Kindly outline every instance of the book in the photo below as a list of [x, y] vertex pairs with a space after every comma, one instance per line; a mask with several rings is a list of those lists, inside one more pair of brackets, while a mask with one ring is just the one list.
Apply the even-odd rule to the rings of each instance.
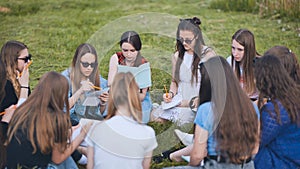
[[179, 94], [175, 95], [172, 99], [172, 101], [168, 103], [164, 102], [162, 102], [162, 109], [165, 110], [178, 106], [181, 102], [182, 100], [182, 96]]
[[135, 78], [136, 81], [140, 89], [145, 88], [152, 86], [151, 75], [150, 63], [148, 62], [143, 64], [138, 67], [133, 67], [121, 65], [118, 65], [118, 73], [121, 72], [131, 72]]

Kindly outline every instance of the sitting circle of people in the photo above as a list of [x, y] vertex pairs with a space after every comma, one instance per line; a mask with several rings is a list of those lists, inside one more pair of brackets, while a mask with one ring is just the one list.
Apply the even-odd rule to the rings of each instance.
[[[109, 59], [107, 80], [100, 73], [98, 55], [95, 47], [88, 43], [82, 43], [76, 49], [70, 67], [61, 72], [50, 71], [43, 74], [31, 92], [30, 86], [29, 71], [33, 62], [29, 49], [23, 42], [12, 40], [8, 41], [2, 46], [0, 56], [0, 142], [0, 168], [11, 169], [19, 168], [76, 169], [81, 165], [89, 169], [113, 169], [117, 168], [130, 169], [149, 169], [154, 161], [153, 153], [160, 143], [156, 138], [155, 130], [148, 123], [164, 123], [171, 120], [179, 128], [187, 124], [193, 127], [193, 133], [186, 133], [177, 129], [173, 132], [181, 142], [175, 149], [166, 151], [158, 156], [173, 161], [168, 168], [204, 169], [228, 168], [261, 169], [265, 168], [280, 169], [285, 168], [289, 169], [300, 168], [300, 85], [300, 67], [297, 55], [285, 46], [273, 46], [261, 55], [257, 52], [253, 33], [247, 29], [238, 29], [231, 38], [231, 55], [227, 58], [217, 55], [213, 48], [206, 45], [203, 38], [200, 18], [179, 19], [176, 35], [176, 50], [170, 61], [172, 68], [172, 77], [169, 88], [165, 87], [165, 92], [162, 96], [163, 104], [153, 107], [150, 93], [152, 84], [150, 66], [147, 57], [142, 55], [142, 43], [139, 33], [133, 30], [123, 32], [119, 41], [120, 51], [116, 51]], [[142, 78], [138, 78], [134, 71], [142, 67], [145, 71]], [[177, 166], [183, 164], [182, 161], [186, 161], [187, 166]]]

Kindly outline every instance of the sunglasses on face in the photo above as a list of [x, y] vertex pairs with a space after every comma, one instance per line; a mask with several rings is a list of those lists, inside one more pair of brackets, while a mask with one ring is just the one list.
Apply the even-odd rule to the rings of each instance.
[[193, 41], [195, 39], [195, 35], [194, 38], [190, 39], [183, 39], [181, 36], [178, 40], [183, 44], [185, 41], [185, 43], [190, 45]]
[[25, 63], [28, 63], [29, 59], [30, 61], [32, 56], [30, 53], [29, 55], [23, 58], [18, 58], [18, 60], [24, 60]]
[[126, 52], [130, 51], [131, 52], [135, 52], [137, 50], [133, 49], [128, 50], [130, 49], [122, 49], [123, 52]]
[[85, 68], [89, 67], [90, 65], [91, 67], [92, 68], [96, 67], [97, 63], [95, 62], [92, 63], [84, 62], [81, 61], [82, 66]]

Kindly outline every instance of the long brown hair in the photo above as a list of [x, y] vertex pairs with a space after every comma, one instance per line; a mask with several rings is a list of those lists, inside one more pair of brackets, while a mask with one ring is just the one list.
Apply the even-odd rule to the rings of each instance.
[[13, 85], [17, 97], [19, 97], [20, 93], [20, 85], [17, 79], [17, 72], [16, 72], [18, 64], [18, 58], [20, 55], [20, 51], [25, 50], [23, 49], [28, 49], [26, 45], [24, 43], [17, 41], [12, 40], [7, 42], [2, 46], [0, 55], [1, 59], [4, 64], [6, 68], [6, 73], [7, 79], [11, 81]]
[[[5, 67], [1, 59], [0, 60], [0, 91], [0, 103], [2, 103], [3, 98], [4, 100], [5, 92], [6, 78], [6, 74]], [[0, 125], [0, 156], [0, 167], [1, 169], [5, 167], [6, 155], [6, 150], [3, 143], [4, 143], [5, 139], [4, 134], [6, 134], [7, 133], [2, 133], [2, 126]]]
[[291, 51], [291, 50], [284, 46], [275, 46], [266, 51], [264, 55], [273, 55], [279, 58], [284, 67], [292, 78], [293, 79], [295, 80], [297, 84], [300, 84], [300, 67], [296, 54]]
[[256, 83], [257, 87], [260, 92], [259, 101], [259, 107], [261, 107], [264, 98], [269, 98], [272, 103], [273, 103], [277, 117], [277, 120], [280, 124], [280, 113], [278, 103], [277, 101], [279, 101], [287, 111], [292, 122], [300, 124], [300, 104], [299, 100], [300, 96], [300, 86], [291, 78], [286, 70], [283, 65], [277, 57], [272, 55], [265, 55], [257, 61], [255, 71]]
[[[235, 62], [233, 58], [232, 60], [232, 64], [230, 65], [234, 66], [235, 73], [239, 80], [243, 75], [244, 83], [244, 87], [243, 87], [246, 93], [254, 93], [256, 90], [255, 82], [254, 77], [254, 69], [253, 71], [254, 65], [253, 67], [254, 59], [259, 55], [256, 49], [254, 36], [252, 32], [246, 29], [240, 29], [232, 35], [232, 40], [236, 40], [238, 43], [244, 47], [244, 54], [243, 58], [241, 62]], [[242, 66], [243, 73], [241, 76], [240, 72]]]
[[72, 61], [71, 68], [70, 78], [72, 82], [72, 86], [73, 93], [77, 91], [80, 87], [80, 83], [82, 79], [81, 79], [83, 75], [82, 74], [80, 68], [81, 61], [81, 57], [88, 53], [90, 53], [94, 55], [95, 56], [95, 60], [96, 66], [94, 67], [92, 72], [90, 76], [89, 75], [89, 80], [96, 86], [100, 87], [100, 80], [98, 66], [98, 58], [97, 53], [95, 49], [92, 45], [87, 43], [83, 43], [78, 46], [76, 50]]
[[178, 84], [180, 78], [179, 77], [180, 67], [183, 61], [184, 54], [186, 50], [185, 49], [182, 43], [179, 39], [180, 39], [180, 31], [187, 30], [185, 31], [190, 31], [194, 34], [195, 38], [195, 44], [193, 58], [192, 69], [191, 67], [192, 75], [192, 83], [194, 83], [194, 79], [195, 77], [197, 83], [198, 81], [198, 65], [201, 59], [203, 45], [205, 45], [204, 42], [201, 29], [200, 27], [201, 23], [200, 19], [196, 17], [192, 18], [184, 19], [180, 20], [177, 30], [176, 38], [177, 38], [176, 46], [176, 50], [179, 53], [178, 58], [176, 64], [175, 75], [176, 76], [172, 78], [175, 79], [176, 84]]
[[[199, 92], [199, 98], [206, 97], [206, 101], [211, 101], [212, 108], [213, 112], [215, 135], [218, 144], [217, 148], [221, 153], [221, 155], [229, 158], [232, 163], [241, 163], [244, 157], [250, 157], [259, 138], [258, 131], [258, 118], [253, 105], [246, 94], [242, 89], [231, 67], [223, 57], [214, 57], [203, 63], [204, 66], [200, 66], [201, 78], [201, 88]], [[209, 94], [206, 92], [212, 92]]]
[[[43, 154], [50, 154], [54, 146], [54, 145], [58, 145], [61, 152], [64, 152], [70, 142], [70, 132], [71, 126], [69, 114], [68, 89], [69, 88], [67, 79], [59, 73], [55, 72], [48, 72], [42, 76], [38, 84], [32, 93], [28, 98], [21, 106], [16, 109], [12, 118], [9, 125], [8, 132], [8, 139], [7, 144], [11, 141], [14, 136], [19, 141], [17, 134], [18, 130], [21, 130], [28, 138], [32, 145], [34, 150], [33, 153], [37, 151], [38, 146]], [[67, 110], [64, 113], [64, 107]]]
[[142, 112], [141, 103], [139, 99], [139, 88], [136, 82], [132, 73], [128, 72], [126, 73], [120, 73], [116, 74], [111, 87], [110, 90], [109, 94], [108, 111], [107, 119], [111, 118], [111, 117], [115, 116], [116, 112], [117, 111], [119, 106], [124, 106], [126, 107], [128, 112], [130, 113], [134, 120], [139, 121], [137, 122], [141, 123], [142, 116]]

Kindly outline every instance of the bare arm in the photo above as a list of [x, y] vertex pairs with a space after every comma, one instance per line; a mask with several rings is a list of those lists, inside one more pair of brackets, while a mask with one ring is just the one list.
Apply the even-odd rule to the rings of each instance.
[[83, 91], [81, 88], [77, 90], [69, 99], [69, 108], [72, 108], [75, 104], [77, 100], [78, 100], [80, 96], [83, 92]]
[[175, 80], [174, 77], [175, 79], [175, 74], [176, 64], [178, 56], [178, 52], [177, 52], [173, 55], [172, 60], [172, 80], [170, 86], [169, 92], [170, 93], [166, 94], [167, 93], [163, 94], [163, 98], [164, 102], [170, 102], [172, 101], [172, 97], [176, 95], [178, 91], [177, 92], [178, 88], [174, 80]]
[[[178, 58], [178, 54], [180, 53], [176, 52], [172, 58], [172, 78], [176, 78], [175, 77], [176, 63]], [[170, 87], [170, 92], [171, 90], [174, 94], [175, 96], [178, 92], [178, 88], [174, 80], [176, 79], [172, 79], [172, 81]]]
[[63, 153], [58, 149], [60, 147], [58, 146], [54, 146], [52, 150], [52, 160], [55, 164], [59, 164], [66, 160], [74, 151], [80, 144], [84, 139], [92, 124], [92, 122], [86, 124], [81, 130], [80, 134], [75, 138]]
[[[22, 74], [18, 79], [19, 82], [21, 86], [20, 95], [19, 99], [22, 98], [23, 98], [27, 99], [28, 95], [29, 88], [29, 72], [28, 68], [25, 68], [28, 66], [24, 66], [24, 68], [22, 72]], [[28, 87], [28, 88], [24, 88], [24, 87]]]
[[109, 67], [108, 80], [108, 86], [111, 86], [113, 80], [117, 72], [118, 64], [118, 58], [117, 54], [114, 54], [110, 59]]
[[94, 167], [94, 151], [93, 147], [89, 146], [88, 145], [87, 155], [87, 159], [88, 159], [86, 168], [89, 169], [93, 169]]
[[143, 167], [143, 169], [149, 169], [151, 164], [152, 151], [150, 152], [148, 152], [145, 156], [142, 163]]
[[204, 129], [197, 125], [196, 126], [195, 131], [195, 135], [192, 152], [191, 151], [191, 156], [189, 165], [194, 166], [199, 166], [201, 162], [207, 155], [207, 145], [208, 135], [208, 131], [204, 130]]

